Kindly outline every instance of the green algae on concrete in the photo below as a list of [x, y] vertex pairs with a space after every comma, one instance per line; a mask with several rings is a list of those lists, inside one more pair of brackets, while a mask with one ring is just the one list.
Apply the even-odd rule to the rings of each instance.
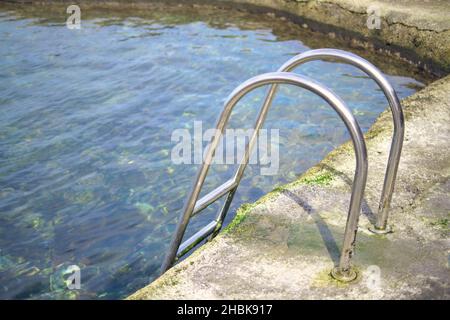
[[310, 177], [305, 177], [302, 179], [300, 179], [300, 181], [306, 184], [325, 185], [329, 185], [333, 178], [332, 174], [329, 172], [324, 172], [326, 173], [318, 174], [317, 176], [309, 178]]

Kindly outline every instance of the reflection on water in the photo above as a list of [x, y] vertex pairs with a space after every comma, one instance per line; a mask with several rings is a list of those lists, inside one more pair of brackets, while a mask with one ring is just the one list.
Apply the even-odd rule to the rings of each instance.
[[[36, 10], [31, 6], [19, 11], [2, 4], [0, 12], [1, 61], [0, 80], [0, 298], [121, 298], [146, 284], [156, 276], [184, 200], [198, 166], [174, 165], [170, 160], [172, 130], [180, 128], [192, 129], [194, 121], [203, 121], [203, 128], [212, 127], [226, 97], [234, 87], [251, 76], [275, 70], [289, 58], [310, 48], [342, 45], [289, 23], [263, 15], [209, 9], [163, 8], [145, 11], [109, 10], [83, 10], [82, 30], [68, 30], [65, 26], [65, 10]], [[291, 86], [282, 86], [267, 119], [266, 128], [280, 128], [280, 170], [278, 175], [261, 177], [257, 166], [249, 166], [227, 221], [239, 204], [255, 200], [279, 183], [290, 181], [348, 138], [344, 127], [331, 109], [319, 98]], [[313, 62], [301, 67], [301, 72], [326, 84], [347, 101], [365, 131], [386, 106], [384, 96], [372, 81], [351, 66], [330, 62]], [[410, 77], [415, 71], [405, 71], [399, 62], [382, 57], [375, 57], [402, 98], [422, 87], [421, 82]], [[233, 113], [230, 128], [250, 128], [266, 90], [260, 89], [243, 99]], [[68, 291], [62, 281], [64, 271], [73, 263], [81, 268], [81, 291]], [[233, 166], [216, 166], [207, 181], [206, 189], [210, 189], [231, 176]], [[211, 219], [213, 211], [209, 210], [193, 219], [188, 231], [188, 236]]]

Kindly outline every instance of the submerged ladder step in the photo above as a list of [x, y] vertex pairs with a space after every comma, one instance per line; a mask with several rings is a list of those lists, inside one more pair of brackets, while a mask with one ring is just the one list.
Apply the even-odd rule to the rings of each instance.
[[211, 234], [213, 233], [218, 223], [218, 222], [214, 220], [201, 229], [196, 233], [188, 239], [181, 244], [177, 252], [177, 258], [179, 258], [186, 254], [188, 252], [199, 243], [202, 241]]
[[237, 187], [237, 183], [234, 178], [232, 178], [210, 192], [197, 201], [193, 211], [191, 215], [191, 217], [195, 215], [223, 196], [232, 190], [236, 187]]

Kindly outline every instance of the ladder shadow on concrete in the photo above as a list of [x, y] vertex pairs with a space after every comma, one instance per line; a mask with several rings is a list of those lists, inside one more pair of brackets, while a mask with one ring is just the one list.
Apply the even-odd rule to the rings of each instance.
[[328, 225], [319, 214], [316, 209], [311, 206], [307, 201], [297, 194], [289, 190], [283, 190], [281, 193], [293, 201], [297, 204], [310, 216], [311, 216], [322, 238], [324, 244], [335, 266], [339, 265], [340, 254], [340, 250], [336, 241]]
[[[320, 168], [322, 168], [330, 172], [334, 175], [339, 177], [342, 181], [350, 187], [352, 186], [353, 182], [353, 180], [347, 175], [341, 171], [337, 170], [334, 168], [326, 164], [320, 164]], [[370, 206], [366, 198], [367, 197], [363, 197], [361, 209], [361, 213], [365, 215], [370, 222], [371, 224], [375, 224], [377, 220], [377, 217]]]

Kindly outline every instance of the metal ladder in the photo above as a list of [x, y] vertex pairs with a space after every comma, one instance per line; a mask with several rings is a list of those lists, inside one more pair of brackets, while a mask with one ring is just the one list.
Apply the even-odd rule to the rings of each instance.
[[[365, 73], [375, 81], [383, 92], [388, 101], [393, 119], [394, 129], [383, 187], [378, 209], [377, 220], [374, 226], [368, 229], [374, 233], [381, 234], [391, 233], [392, 229], [387, 225], [388, 216], [398, 168], [403, 144], [405, 127], [404, 124], [404, 118], [401, 104], [395, 91], [390, 83], [383, 75], [380, 70], [368, 61], [355, 54], [341, 50], [333, 49], [318, 49], [311, 50], [293, 57], [280, 67], [278, 71], [283, 72], [289, 72], [306, 62], [324, 59], [332, 59], [350, 64], [358, 68]], [[268, 94], [264, 103], [270, 105], [277, 88], [276, 86], [272, 86]]]
[[[356, 159], [356, 166], [341, 255], [339, 265], [331, 271], [331, 275], [338, 280], [347, 282], [355, 279], [357, 275], [350, 262], [353, 253], [362, 201], [367, 177], [367, 150], [362, 132], [354, 116], [342, 100], [330, 90], [318, 83], [306, 77], [294, 74], [289, 72], [297, 66], [309, 61], [327, 58], [332, 58], [349, 63], [359, 68], [376, 81], [383, 91], [389, 102], [394, 119], [394, 133], [379, 209], [377, 223], [371, 230], [376, 233], [388, 233], [387, 223], [388, 213], [401, 151], [404, 133], [404, 123], [402, 109], [396, 94], [392, 87], [379, 70], [369, 62], [358, 56], [344, 51], [332, 49], [319, 49], [309, 51], [294, 57], [284, 64], [277, 72], [263, 74], [252, 78], [244, 82], [233, 91], [226, 101], [222, 112], [219, 117], [216, 127], [217, 134], [212, 138], [200, 169], [195, 180], [192, 190], [185, 204], [173, 238], [161, 269], [162, 273], [169, 269], [174, 263], [207, 237], [214, 237], [220, 230], [234, 195], [242, 177], [260, 129], [265, 119], [279, 84], [291, 84], [308, 90], [323, 98], [338, 114], [347, 127], [353, 143]], [[200, 199], [199, 195], [221, 137], [234, 107], [241, 98], [254, 89], [270, 83], [271, 87], [257, 118], [254, 127], [254, 132], [246, 146], [244, 155], [234, 176], [230, 179]], [[182, 242], [185, 231], [191, 217], [226, 195], [226, 199], [216, 218], [188, 239]]]

